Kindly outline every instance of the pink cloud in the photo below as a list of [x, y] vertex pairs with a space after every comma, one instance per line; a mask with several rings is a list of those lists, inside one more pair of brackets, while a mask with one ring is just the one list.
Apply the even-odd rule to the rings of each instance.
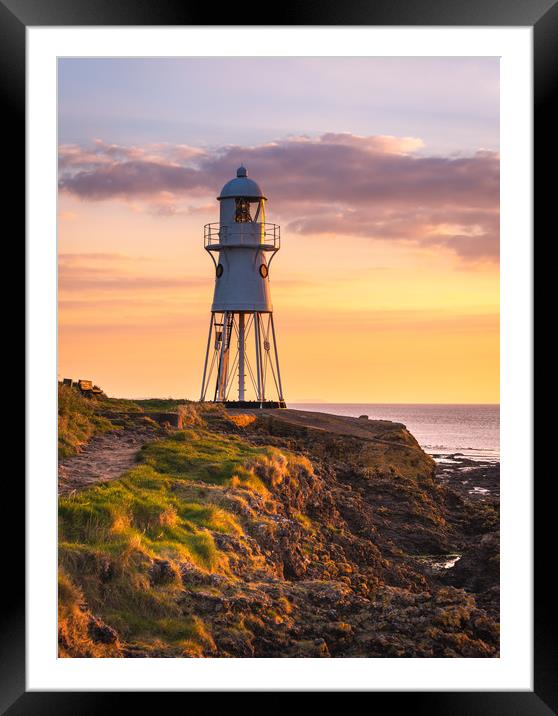
[[61, 147], [60, 190], [87, 200], [119, 199], [144, 201], [147, 211], [166, 216], [191, 212], [188, 203], [195, 197], [214, 196], [240, 163], [244, 163], [265, 189], [273, 204], [274, 215], [287, 223], [290, 231], [309, 234], [330, 233], [365, 236], [378, 240], [409, 241], [428, 246], [438, 245], [453, 251], [465, 260], [494, 260], [498, 255], [499, 156], [486, 150], [466, 157], [419, 156], [415, 151], [423, 146], [420, 139], [409, 137], [372, 136], [364, 137], [346, 133], [327, 133], [318, 138], [296, 137], [251, 147], [229, 146], [219, 148], [210, 153], [183, 145], [153, 145], [149, 148], [123, 147], [98, 141], [94, 150], [69, 146]]

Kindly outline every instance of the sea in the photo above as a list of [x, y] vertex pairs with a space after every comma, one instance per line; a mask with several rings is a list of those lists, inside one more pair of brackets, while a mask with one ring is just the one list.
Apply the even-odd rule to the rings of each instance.
[[498, 462], [500, 458], [499, 413], [499, 405], [475, 404], [369, 404], [342, 403], [288, 403], [289, 408], [356, 417], [365, 414], [371, 419], [381, 419], [403, 423], [427, 453], [441, 456], [459, 453], [472, 460], [487, 462]]

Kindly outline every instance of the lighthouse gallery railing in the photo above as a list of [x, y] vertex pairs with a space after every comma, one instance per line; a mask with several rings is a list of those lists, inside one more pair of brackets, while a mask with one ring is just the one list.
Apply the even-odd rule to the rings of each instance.
[[221, 225], [219, 221], [204, 225], [204, 249], [211, 251], [218, 250], [223, 247], [243, 246], [250, 247], [257, 246], [266, 251], [277, 251], [280, 247], [280, 226], [272, 223], [259, 223], [255, 222], [239, 223], [235, 225]]

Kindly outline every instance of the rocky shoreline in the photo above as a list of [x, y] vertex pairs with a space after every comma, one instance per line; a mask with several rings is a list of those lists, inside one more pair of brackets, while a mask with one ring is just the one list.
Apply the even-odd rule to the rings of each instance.
[[[463, 588], [476, 596], [477, 600], [495, 619], [499, 619], [499, 552], [500, 548], [499, 533], [499, 524], [493, 523], [490, 529], [474, 532], [465, 543], [462, 553], [449, 569], [442, 571], [441, 576], [444, 583]], [[472, 459], [460, 453], [456, 453], [449, 455], [432, 455], [437, 462], [436, 476], [440, 484], [460, 495], [465, 505], [479, 505], [490, 511], [495, 515], [499, 515], [500, 489], [500, 463], [492, 460]]]
[[498, 501], [500, 494], [500, 463], [492, 460], [482, 459], [472, 459], [460, 453], [446, 454], [431, 453], [431, 455], [437, 464], [436, 476], [441, 485], [446, 485], [459, 492], [462, 496], [485, 501]]
[[[138, 465], [123, 478], [62, 501], [61, 533], [72, 537], [72, 543], [60, 549], [67, 594], [78, 593], [76, 605], [64, 605], [61, 656], [174, 657], [496, 657], [499, 653], [499, 512], [498, 465], [473, 462], [459, 455], [434, 459], [424, 453], [403, 425], [386, 421], [370, 421], [291, 410], [237, 415], [213, 408], [196, 407], [185, 418], [183, 431], [169, 429], [163, 437], [140, 451]], [[101, 542], [89, 544], [88, 518], [94, 502], [98, 513], [111, 506]], [[195, 537], [204, 540], [204, 551], [186, 557], [181, 546], [170, 548], [184, 523], [186, 546]], [[133, 500], [134, 507], [120, 510], [119, 499]], [[180, 517], [182, 505], [188, 506], [185, 522]], [[118, 543], [128, 539], [120, 557]], [[250, 455], [240, 461], [232, 454]]]

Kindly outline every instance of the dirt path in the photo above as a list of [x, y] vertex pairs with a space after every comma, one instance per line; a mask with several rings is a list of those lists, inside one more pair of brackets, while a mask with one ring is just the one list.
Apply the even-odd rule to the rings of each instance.
[[96, 483], [116, 479], [136, 463], [136, 455], [141, 446], [154, 438], [142, 431], [130, 430], [122, 430], [95, 436], [78, 455], [63, 459], [59, 463], [59, 494], [66, 495], [74, 491], [86, 488]]

